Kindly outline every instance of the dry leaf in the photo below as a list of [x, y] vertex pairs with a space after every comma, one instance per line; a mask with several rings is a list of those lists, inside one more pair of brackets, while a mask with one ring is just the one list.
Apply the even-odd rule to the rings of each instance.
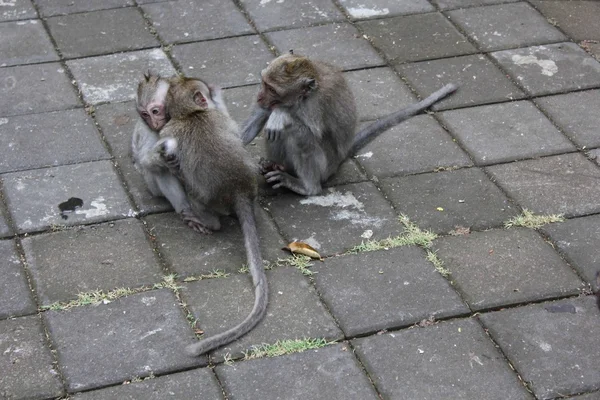
[[295, 241], [288, 244], [288, 246], [282, 249], [295, 253], [305, 255], [312, 258], [317, 259], [322, 261], [320, 254], [314, 248], [307, 244], [302, 242]]
[[449, 232], [450, 235], [455, 236], [469, 235], [470, 233], [470, 227], [456, 226], [455, 229]]
[[204, 333], [204, 331], [200, 329], [194, 329], [194, 333], [197, 335], [205, 334]]

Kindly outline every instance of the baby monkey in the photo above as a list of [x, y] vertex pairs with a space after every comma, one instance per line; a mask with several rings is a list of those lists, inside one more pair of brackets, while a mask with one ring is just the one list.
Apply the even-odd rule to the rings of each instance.
[[202, 225], [209, 229], [218, 217], [213, 213], [226, 214], [235, 213], [240, 222], [244, 238], [248, 263], [255, 290], [255, 299], [252, 311], [239, 325], [224, 332], [188, 346], [187, 352], [193, 355], [201, 355], [239, 338], [253, 328], [265, 315], [268, 299], [268, 289], [261, 256], [254, 212], [254, 206], [257, 190], [256, 167], [251, 157], [241, 143], [237, 126], [228, 114], [217, 108], [205, 107], [206, 97], [202, 89], [202, 81], [180, 77], [170, 79], [165, 103], [170, 119], [160, 131], [161, 139], [157, 142], [152, 151], [160, 166], [169, 168], [183, 181], [189, 200], [195, 205], [194, 210], [200, 207], [207, 213], [211, 213], [208, 220], [200, 219]]
[[342, 162], [391, 127], [419, 113], [456, 90], [456, 85], [448, 84], [422, 101], [391, 114], [356, 132], [357, 112], [354, 97], [341, 71], [331, 65], [289, 53], [275, 59], [261, 74], [262, 79], [255, 109], [244, 125], [242, 135], [243, 144], [251, 142], [264, 127], [267, 139], [267, 155], [270, 160], [262, 165], [265, 178], [275, 188], [284, 187], [302, 195], [316, 195], [322, 191], [322, 184], [334, 174]]
[[[160, 155], [152, 151], [159, 139], [159, 132], [169, 120], [168, 111], [166, 105], [166, 97], [170, 85], [169, 80], [152, 74], [148, 71], [138, 86], [136, 104], [137, 111], [141, 118], [135, 125], [131, 145], [131, 154], [136, 169], [141, 173], [148, 188], [153, 196], [164, 196], [182, 217], [184, 223], [197, 232], [207, 233], [211, 231], [202, 224], [211, 218], [209, 214], [205, 214], [201, 206], [199, 210], [194, 210], [187, 198], [180, 180], [161, 164]], [[203, 94], [204, 101], [199, 106], [206, 109], [217, 109], [229, 116], [222, 97], [222, 92], [219, 87], [207, 84], [200, 79], [196, 79], [198, 87]], [[213, 225], [209, 224], [212, 229], [219, 229], [218, 221], [213, 219]]]

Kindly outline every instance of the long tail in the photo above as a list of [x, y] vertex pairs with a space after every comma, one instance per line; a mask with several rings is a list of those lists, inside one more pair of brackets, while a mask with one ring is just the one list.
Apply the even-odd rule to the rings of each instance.
[[255, 289], [255, 297], [253, 309], [247, 317], [238, 325], [226, 331], [193, 344], [186, 347], [186, 352], [191, 355], [196, 356], [206, 353], [231, 342], [237, 339], [245, 334], [255, 327], [263, 318], [266, 313], [268, 298], [268, 286], [261, 256], [252, 200], [247, 199], [241, 199], [236, 202], [235, 211], [239, 219], [244, 237], [249, 267]]
[[356, 135], [351, 150], [350, 155], [355, 155], [357, 151], [369, 143], [381, 134], [392, 127], [413, 116], [428, 108], [435, 103], [457, 90], [458, 87], [454, 84], [448, 84], [418, 103], [413, 104], [401, 110], [391, 114], [363, 128]]

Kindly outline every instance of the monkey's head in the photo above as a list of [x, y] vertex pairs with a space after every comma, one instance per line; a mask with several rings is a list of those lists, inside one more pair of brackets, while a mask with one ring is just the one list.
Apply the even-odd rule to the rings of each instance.
[[167, 96], [167, 100], [169, 115], [174, 118], [184, 116], [198, 111], [202, 111], [215, 108], [211, 96], [211, 92], [206, 83], [199, 79], [177, 76], [169, 79], [170, 87]]
[[144, 75], [144, 79], [138, 84], [137, 95], [137, 110], [139, 114], [148, 126], [155, 131], [160, 131], [169, 120], [166, 107], [166, 98], [169, 87], [169, 83], [167, 79], [160, 76], [149, 71]]
[[261, 72], [261, 88], [258, 94], [257, 99], [258, 104], [263, 108], [289, 107], [306, 98], [318, 88], [318, 83], [319, 79], [317, 71], [313, 63], [307, 58], [302, 56], [291, 54], [285, 54], [272, 61], [270, 65]]

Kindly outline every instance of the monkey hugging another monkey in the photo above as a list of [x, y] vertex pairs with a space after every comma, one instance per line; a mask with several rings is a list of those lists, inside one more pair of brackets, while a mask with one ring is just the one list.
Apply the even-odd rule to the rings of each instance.
[[340, 70], [328, 64], [290, 53], [276, 58], [262, 73], [261, 87], [253, 113], [244, 124], [242, 132], [228, 114], [220, 89], [199, 79], [179, 77], [166, 78], [148, 73], [138, 86], [137, 109], [142, 119], [135, 126], [132, 141], [132, 156], [137, 169], [141, 172], [152, 194], [166, 197], [188, 226], [198, 232], [207, 234], [220, 229], [219, 214], [236, 213], [242, 229], [249, 267], [255, 289], [255, 299], [252, 311], [240, 324], [224, 332], [188, 346], [187, 350], [190, 355], [201, 355], [237, 339], [252, 329], [265, 316], [268, 299], [268, 289], [259, 247], [254, 211], [257, 188], [257, 166], [243, 146], [253, 140], [264, 127], [269, 161], [262, 162], [260, 168], [266, 179], [275, 189], [283, 187], [303, 195], [314, 195], [321, 192], [323, 183], [335, 172], [343, 161], [389, 128], [424, 110], [456, 90], [456, 85], [447, 85], [422, 101], [382, 118], [356, 133], [357, 113], [353, 96]]

